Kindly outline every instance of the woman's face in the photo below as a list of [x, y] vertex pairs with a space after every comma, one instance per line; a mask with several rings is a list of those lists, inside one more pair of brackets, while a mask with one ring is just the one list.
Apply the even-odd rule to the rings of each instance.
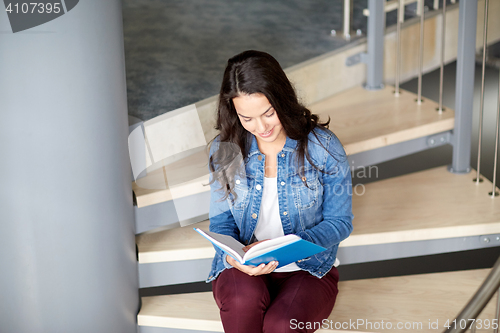
[[240, 121], [243, 127], [248, 131], [254, 135], [259, 143], [272, 144], [272, 143], [281, 144], [286, 140], [286, 135], [275, 110], [265, 96], [259, 93], [254, 93], [256, 94], [243, 95], [233, 98], [233, 102]]

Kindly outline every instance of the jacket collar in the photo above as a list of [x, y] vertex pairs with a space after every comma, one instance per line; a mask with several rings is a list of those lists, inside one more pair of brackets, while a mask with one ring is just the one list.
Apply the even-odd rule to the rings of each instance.
[[[247, 138], [250, 142], [250, 148], [248, 153], [248, 157], [252, 156], [252, 155], [260, 153], [260, 152], [255, 135], [251, 134], [252, 133], [247, 133]], [[287, 135], [285, 144], [282, 150], [283, 151], [295, 152], [297, 145], [297, 141], [293, 139], [291, 139]]]

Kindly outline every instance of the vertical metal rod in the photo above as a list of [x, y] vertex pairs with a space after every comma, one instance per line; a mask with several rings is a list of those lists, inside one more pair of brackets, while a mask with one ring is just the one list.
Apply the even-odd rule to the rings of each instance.
[[351, 38], [351, 20], [353, 8], [353, 0], [344, 0], [344, 9], [343, 30], [343, 35], [345, 39], [349, 41]]
[[493, 179], [492, 190], [493, 191], [488, 194], [493, 198], [499, 195], [499, 194], [496, 190], [496, 175], [498, 151], [499, 132], [500, 112], [500, 74], [499, 76], [499, 92], [498, 96], [497, 113], [496, 129], [495, 146], [494, 162], [493, 175]]
[[[438, 10], [439, 8], [439, 0], [434, 0], [433, 4], [433, 8], [434, 10]], [[447, 0], [443, 0], [444, 4], [446, 1]]]
[[367, 80], [364, 86], [366, 90], [379, 90], [384, 88], [383, 79], [384, 55], [383, 57], [384, 45], [385, 19], [385, 1], [375, 0], [368, 0], [369, 15], [368, 20], [367, 43], [367, 75], [366, 73]]
[[423, 62], [424, 30], [424, 3], [422, 0], [420, 3], [419, 1], [420, 9], [420, 36], [419, 57], [419, 62], [418, 83], [418, 96], [416, 101], [418, 105], [422, 103], [422, 78], [423, 66]]
[[396, 97], [400, 97], [400, 78], [401, 56], [401, 26], [404, 19], [404, 0], [398, 0], [397, 17], [397, 22], [396, 37], [397, 41], [396, 52], [396, 64], [395, 87], [395, 91], [394, 93]]
[[441, 54], [440, 75], [440, 84], [439, 101], [439, 105], [437, 109], [438, 112], [442, 112], [444, 111], [443, 104], [443, 96], [444, 74], [444, 65], [445, 43], [445, 37], [446, 33], [445, 29], [446, 23], [446, 0], [443, 0], [442, 21], [442, 29], [441, 50]]
[[423, 12], [422, 8], [423, 9], [424, 0], [417, 0], [417, 4], [416, 13], [417, 16], [421, 15], [422, 11]]
[[[500, 316], [500, 288], [497, 293], [497, 300], [495, 316], [495, 317], [497, 324]], [[496, 328], [494, 328], [494, 333], [498, 333], [499, 329], [498, 328], [498, 324]]]
[[476, 178], [473, 180], [478, 184], [484, 180], [480, 176], [480, 163], [481, 159], [482, 137], [483, 120], [484, 104], [485, 77], [485, 71], [487, 44], [487, 37], [488, 15], [488, 8], [489, 0], [485, 0], [484, 15], [483, 43], [483, 48], [482, 71], [481, 92], [480, 101], [479, 120], [478, 155], [477, 159]]

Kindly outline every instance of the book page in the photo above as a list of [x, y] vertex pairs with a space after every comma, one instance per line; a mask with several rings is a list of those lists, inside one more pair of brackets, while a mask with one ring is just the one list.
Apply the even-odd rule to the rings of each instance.
[[245, 253], [243, 250], [244, 245], [242, 244], [232, 237], [227, 235], [224, 235], [208, 231], [206, 231], [196, 228], [200, 232], [208, 239], [212, 242], [217, 246], [229, 254], [241, 263], [245, 262], [243, 260]]
[[292, 234], [268, 240], [258, 244], [253, 247], [244, 254], [243, 258], [244, 262], [260, 255], [294, 242], [301, 239], [299, 236]]

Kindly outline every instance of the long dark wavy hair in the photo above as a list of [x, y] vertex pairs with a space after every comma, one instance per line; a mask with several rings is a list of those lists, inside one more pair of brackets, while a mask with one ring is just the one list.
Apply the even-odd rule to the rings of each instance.
[[327, 129], [331, 119], [323, 123], [319, 122], [319, 118], [299, 102], [294, 88], [276, 59], [267, 53], [253, 50], [249, 50], [241, 53], [229, 59], [224, 73], [218, 101], [217, 118], [215, 129], [219, 131], [219, 148], [212, 153], [209, 162], [209, 167], [213, 177], [211, 183], [217, 179], [225, 192], [224, 199], [234, 193], [235, 175], [242, 171], [252, 141], [252, 135], [241, 124], [233, 103], [233, 98], [243, 95], [249, 95], [257, 93], [263, 94], [274, 108], [287, 136], [297, 141], [297, 170], [303, 173], [304, 157], [318, 170], [320, 169], [312, 162], [308, 152], [308, 134], [317, 127]]

